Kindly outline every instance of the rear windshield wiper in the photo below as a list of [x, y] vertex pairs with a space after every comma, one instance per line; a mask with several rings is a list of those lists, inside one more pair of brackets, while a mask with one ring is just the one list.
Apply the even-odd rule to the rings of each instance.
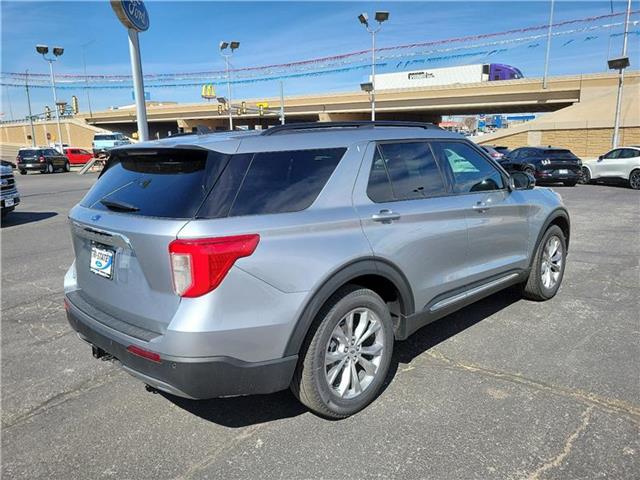
[[111, 210], [118, 211], [134, 212], [141, 210], [136, 206], [120, 201], [116, 201], [103, 199], [99, 202]]

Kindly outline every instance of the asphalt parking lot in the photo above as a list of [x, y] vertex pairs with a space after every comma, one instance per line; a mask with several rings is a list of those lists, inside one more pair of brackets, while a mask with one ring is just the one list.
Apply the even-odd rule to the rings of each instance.
[[564, 283], [557, 297], [546, 303], [525, 302], [510, 291], [497, 294], [427, 327], [396, 347], [392, 377], [379, 399], [361, 413], [342, 421], [326, 421], [304, 410], [288, 391], [271, 395], [195, 402], [145, 391], [142, 384], [108, 362], [92, 359], [90, 348], [76, 337], [66, 322], [62, 300], [62, 278], [73, 257], [66, 215], [97, 177], [72, 174], [17, 176], [23, 203], [2, 225], [2, 478], [96, 479], [101, 478], [325, 478], [546, 479], [637, 478], [640, 471], [640, 194], [625, 187], [594, 185], [559, 188], [572, 216], [572, 238]]

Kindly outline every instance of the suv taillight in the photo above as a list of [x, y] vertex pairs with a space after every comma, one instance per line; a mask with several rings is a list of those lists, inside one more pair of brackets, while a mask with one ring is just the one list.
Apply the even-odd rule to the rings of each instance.
[[182, 297], [196, 297], [206, 294], [219, 286], [237, 259], [252, 255], [258, 245], [260, 238], [257, 234], [198, 239], [178, 239], [169, 244], [174, 291]]
[[45, 158], [44, 156], [40, 156], [39, 158], [39, 162], [41, 163], [45, 162]]
[[21, 157], [18, 155], [16, 158], [16, 164], [21, 162]]

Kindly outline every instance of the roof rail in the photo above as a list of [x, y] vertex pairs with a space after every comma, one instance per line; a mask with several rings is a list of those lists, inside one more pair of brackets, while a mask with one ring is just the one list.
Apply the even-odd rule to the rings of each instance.
[[337, 122], [316, 122], [296, 123], [273, 126], [263, 131], [261, 135], [265, 136], [274, 135], [288, 131], [301, 130], [325, 129], [338, 128], [362, 128], [385, 127], [395, 127], [433, 129], [439, 129], [441, 128], [429, 123], [405, 121], [339, 121]]

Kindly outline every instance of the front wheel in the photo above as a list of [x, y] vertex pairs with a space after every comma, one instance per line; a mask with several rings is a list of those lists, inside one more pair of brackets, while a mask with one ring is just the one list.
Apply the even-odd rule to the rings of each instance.
[[384, 301], [374, 291], [354, 285], [348, 285], [335, 292], [318, 314], [305, 341], [291, 387], [294, 394], [301, 402], [317, 414], [330, 418], [344, 418], [358, 412], [374, 400], [379, 392], [389, 369], [393, 348], [393, 326], [390, 313]]
[[640, 190], [640, 169], [636, 169], [631, 172], [629, 179], [629, 183], [631, 188], [636, 190]]
[[566, 261], [566, 240], [562, 229], [556, 225], [552, 225], [547, 230], [543, 236], [537, 248], [529, 277], [524, 287], [523, 293], [525, 297], [532, 300], [541, 301], [549, 300], [555, 296], [559, 288], [563, 278]]

